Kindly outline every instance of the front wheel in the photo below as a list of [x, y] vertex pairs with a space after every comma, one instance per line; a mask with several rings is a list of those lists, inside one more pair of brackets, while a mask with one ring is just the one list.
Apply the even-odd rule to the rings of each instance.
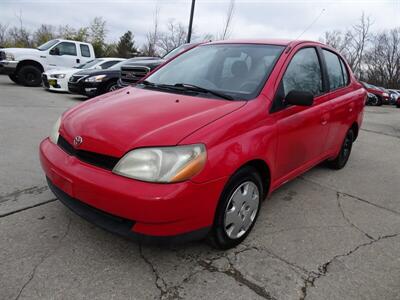
[[9, 75], [8, 75], [11, 81], [12, 80], [14, 83], [19, 84], [19, 81], [17, 76], [13, 74]]
[[352, 145], [354, 141], [355, 134], [353, 129], [349, 129], [346, 135], [339, 153], [337, 157], [334, 159], [330, 161], [328, 161], [328, 166], [333, 169], [342, 169], [346, 164], [350, 156], [352, 148]]
[[214, 220], [214, 224], [210, 234], [209, 239], [214, 247], [221, 249], [228, 249], [234, 247], [239, 244], [245, 239], [252, 229], [257, 219], [264, 192], [261, 177], [255, 168], [248, 166], [241, 169], [232, 176], [225, 187], [219, 202]]
[[32, 87], [41, 85], [41, 70], [38, 68], [32, 65], [25, 65], [20, 68], [17, 75], [20, 82], [23, 85]]
[[117, 82], [113, 82], [109, 84], [106, 89], [106, 92], [111, 92], [117, 90], [119, 88]]

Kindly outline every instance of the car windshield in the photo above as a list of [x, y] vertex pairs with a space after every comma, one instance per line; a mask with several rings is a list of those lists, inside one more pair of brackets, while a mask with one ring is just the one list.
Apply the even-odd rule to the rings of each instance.
[[110, 70], [120, 70], [121, 66], [127, 62], [128, 61], [124, 60], [122, 61], [118, 63], [117, 63], [111, 67], [107, 69]]
[[86, 69], [96, 65], [97, 64], [103, 61], [103, 59], [93, 59], [95, 60], [91, 60], [76, 67], [78, 69]]
[[140, 87], [144, 88], [163, 89], [169, 92], [198, 92], [198, 94], [205, 96], [224, 96], [218, 98], [231, 98], [231, 100], [248, 100], [252, 99], [258, 95], [284, 48], [283, 46], [271, 45], [249, 44], [212, 44], [198, 47], [181, 55], [148, 77]]
[[37, 50], [43, 51], [47, 50], [60, 41], [58, 40], [51, 40], [43, 44], [36, 48], [39, 49]]
[[168, 60], [172, 58], [180, 53], [193, 46], [192, 44], [184, 44], [172, 50], [162, 57], [163, 59]]

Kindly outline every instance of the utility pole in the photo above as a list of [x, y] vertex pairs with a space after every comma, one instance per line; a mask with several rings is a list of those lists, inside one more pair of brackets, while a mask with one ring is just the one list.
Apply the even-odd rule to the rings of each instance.
[[195, 5], [195, 0], [192, 0], [190, 16], [188, 32], [187, 37], [187, 43], [190, 43], [191, 39], [192, 31], [193, 18]]

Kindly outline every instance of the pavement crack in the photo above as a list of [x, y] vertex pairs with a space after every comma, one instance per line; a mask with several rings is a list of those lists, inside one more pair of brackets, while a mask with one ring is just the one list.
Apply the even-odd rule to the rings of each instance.
[[48, 186], [32, 186], [32, 187], [21, 189], [15, 190], [15, 191], [5, 195], [1, 196], [0, 197], [0, 204], [9, 201], [17, 201], [20, 196], [25, 195], [38, 195], [48, 190]]
[[366, 232], [364, 231], [356, 225], [347, 217], [341, 204], [341, 200], [340, 199], [342, 194], [339, 192], [337, 192], [337, 201], [338, 207], [344, 219], [349, 225], [353, 227], [360, 232], [365, 235], [368, 239], [373, 240], [374, 240], [374, 238]]
[[396, 135], [383, 132], [379, 131], [372, 130], [363, 128], [360, 129], [363, 131], [373, 133], [386, 136], [393, 137], [399, 139], [400, 139], [400, 137]]
[[0, 214], [0, 218], [9, 216], [26, 210], [48, 204], [54, 202], [58, 200], [57, 198], [53, 198], [30, 206], [24, 207], [23, 208], [12, 211], [6, 213]]
[[327, 276], [329, 266], [336, 260], [343, 257], [347, 257], [353, 254], [362, 248], [369, 246], [373, 244], [382, 240], [395, 237], [400, 236], [400, 232], [395, 234], [387, 235], [368, 241], [357, 246], [351, 250], [343, 254], [336, 255], [330, 259], [330, 260], [323, 264], [318, 267], [318, 272], [311, 272], [309, 276], [304, 279], [304, 285], [302, 288], [302, 292], [303, 294], [300, 300], [304, 300], [306, 298], [308, 289], [310, 287], [315, 287], [315, 282], [322, 277]]
[[340, 194], [350, 197], [354, 199], [368, 204], [373, 206], [390, 212], [395, 214], [400, 215], [400, 212], [390, 208], [385, 207], [362, 198], [348, 193], [343, 191], [338, 190], [333, 187], [326, 185], [322, 184], [319, 182], [303, 176], [299, 176], [298, 178], [302, 180], [319, 186], [320, 187], [325, 188]]
[[48, 250], [44, 256], [40, 259], [39, 263], [35, 265], [27, 281], [23, 284], [18, 293], [15, 299], [16, 300], [18, 300], [22, 294], [25, 289], [34, 278], [36, 274], [38, 268], [50, 257], [59, 249], [63, 241], [66, 237], [69, 234], [72, 221], [71, 217], [69, 219], [66, 230], [60, 239], [56, 247], [52, 250]]
[[[256, 284], [244, 277], [242, 273], [235, 268], [228, 258], [229, 264], [229, 268], [226, 270], [220, 270], [216, 267], [212, 265], [212, 261], [199, 260], [198, 263], [202, 267], [209, 272], [213, 273], [217, 272], [222, 273], [232, 278], [241, 285], [245, 286], [261, 297], [265, 299], [272, 300], [276, 300], [276, 298], [272, 296], [269, 292], [264, 289], [263, 287]], [[245, 249], [234, 254], [237, 255], [237, 254], [252, 249]]]
[[144, 255], [143, 248], [142, 244], [139, 244], [139, 252], [140, 256], [151, 269], [155, 277], [155, 285], [160, 292], [160, 300], [169, 299], [179, 299], [178, 291], [178, 287], [172, 286], [174, 287], [168, 288], [167, 289], [167, 285], [165, 281], [159, 273], [156, 268], [150, 260]]

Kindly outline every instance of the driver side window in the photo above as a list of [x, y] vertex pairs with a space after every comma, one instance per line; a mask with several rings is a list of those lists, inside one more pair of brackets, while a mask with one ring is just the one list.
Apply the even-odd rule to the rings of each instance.
[[[77, 56], [77, 51], [76, 46], [74, 43], [68, 42], [61, 42], [52, 49], [52, 52], [56, 54], [57, 55], [66, 55]], [[59, 50], [56, 50], [57, 49]]]
[[294, 90], [299, 91], [310, 92], [315, 96], [320, 95], [323, 91], [321, 69], [316, 49], [312, 47], [304, 48], [300, 50], [294, 55], [287, 68], [278, 89], [274, 102], [273, 111], [277, 111], [286, 107], [284, 100], [290, 91]]

